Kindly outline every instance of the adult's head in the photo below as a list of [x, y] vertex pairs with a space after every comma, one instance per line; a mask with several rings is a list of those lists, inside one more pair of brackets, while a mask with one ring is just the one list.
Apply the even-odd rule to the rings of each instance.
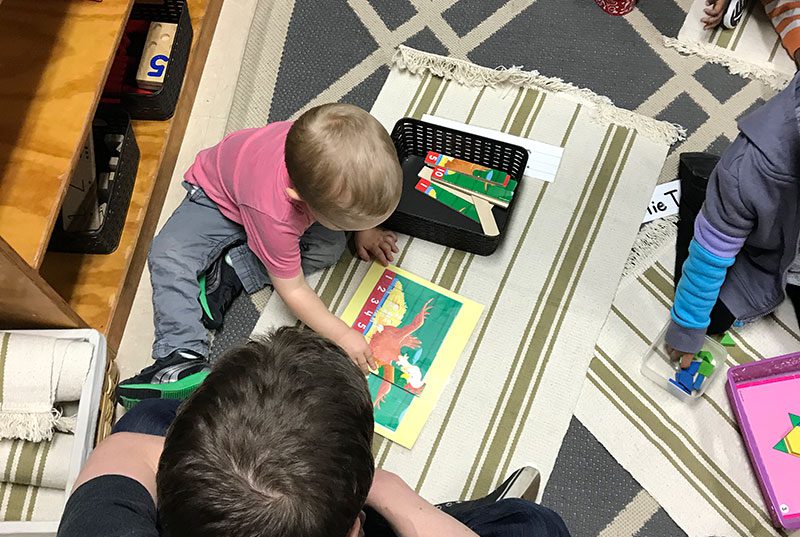
[[202, 386], [185, 402], [167, 436], [157, 475], [159, 517], [163, 532], [170, 537], [346, 537], [366, 500], [374, 472], [371, 444], [373, 429], [372, 407], [366, 382], [361, 372], [338, 346], [308, 331], [282, 328], [265, 339], [233, 349], [220, 358]]

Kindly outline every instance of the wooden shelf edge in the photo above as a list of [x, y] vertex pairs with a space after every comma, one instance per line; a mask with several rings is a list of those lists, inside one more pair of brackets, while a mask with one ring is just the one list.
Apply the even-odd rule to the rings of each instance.
[[196, 33], [180, 99], [173, 118], [170, 132], [163, 149], [162, 156], [149, 206], [139, 236], [136, 249], [131, 259], [115, 310], [111, 315], [107, 336], [109, 346], [115, 350], [119, 347], [146, 261], [150, 245], [156, 229], [188, 124], [224, 0], [208, 0], [203, 17], [200, 31]]
[[[108, 256], [85, 256], [73, 254], [48, 254], [42, 268], [42, 274], [79, 314], [93, 327], [105, 333], [111, 350], [118, 348], [127, 321], [174, 170], [222, 6], [224, 0], [190, 1], [193, 25], [197, 28], [180, 98], [173, 118], [165, 122], [134, 121], [133, 128], [142, 153], [134, 194], [119, 249]], [[101, 278], [105, 275], [109, 280], [105, 286], [94, 285], [93, 277]], [[64, 266], [73, 268], [72, 274], [64, 270]]]
[[[1, 149], [0, 161], [0, 214], [4, 215], [0, 227], [3, 237], [29, 266], [37, 270], [44, 259], [48, 242], [103, 89], [134, 0], [111, 0], [103, 3], [85, 2], [42, 1], [34, 3], [13, 0], [3, 5], [5, 18], [0, 19], [0, 29], [8, 25], [26, 32], [10, 31], [0, 32], [3, 51], [0, 55], [0, 63], [14, 64], [21, 50], [28, 50], [30, 64], [23, 70], [14, 69], [2, 75], [12, 92], [3, 94], [6, 118], [0, 122], [0, 145], [7, 142], [8, 129], [18, 128], [16, 145]], [[78, 65], [89, 71], [81, 78], [66, 68]], [[38, 176], [44, 185], [40, 191], [30, 188], [32, 176]], [[69, 121], [53, 124], [53, 119], [64, 113], [71, 113]], [[97, 26], [114, 29], [98, 37]], [[38, 69], [40, 78], [35, 81], [30, 78]], [[79, 53], [79, 44], [92, 52]], [[97, 56], [107, 48], [108, 56]], [[87, 35], [93, 45], [88, 46]], [[13, 114], [24, 114], [16, 119]]]

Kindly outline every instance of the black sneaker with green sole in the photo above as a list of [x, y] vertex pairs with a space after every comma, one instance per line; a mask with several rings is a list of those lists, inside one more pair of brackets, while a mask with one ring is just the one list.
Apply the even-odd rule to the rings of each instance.
[[129, 410], [142, 400], [155, 398], [181, 400], [186, 399], [204, 381], [210, 370], [209, 364], [204, 357], [190, 351], [182, 350], [177, 350], [164, 359], [158, 360], [135, 376], [120, 382], [116, 390], [117, 401], [124, 407]]
[[223, 254], [208, 270], [199, 277], [198, 282], [200, 289], [198, 298], [202, 311], [202, 322], [205, 327], [211, 330], [219, 330], [223, 324], [224, 315], [236, 297], [243, 291], [243, 286], [232, 266], [228, 265]]

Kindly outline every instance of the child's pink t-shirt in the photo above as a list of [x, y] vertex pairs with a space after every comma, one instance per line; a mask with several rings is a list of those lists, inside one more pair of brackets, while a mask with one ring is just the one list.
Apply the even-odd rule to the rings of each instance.
[[292, 122], [274, 122], [264, 127], [237, 131], [224, 138], [219, 144], [201, 151], [185, 175], [186, 181], [201, 188], [210, 199], [216, 203], [224, 216], [242, 225], [246, 231], [248, 245], [264, 264], [271, 276], [290, 279], [301, 273], [300, 238], [315, 220], [305, 203], [294, 201], [286, 193], [286, 188], [292, 186], [285, 163], [284, 154], [286, 138]]

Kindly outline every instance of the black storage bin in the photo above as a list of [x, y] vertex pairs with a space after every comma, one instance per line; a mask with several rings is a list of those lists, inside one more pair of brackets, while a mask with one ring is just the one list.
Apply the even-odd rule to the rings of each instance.
[[[184, 0], [166, 0], [163, 5], [134, 3], [130, 16], [130, 20], [144, 20], [152, 22], [176, 23], [178, 25], [169, 58], [169, 63], [164, 75], [163, 87], [152, 94], [125, 93], [121, 98], [122, 105], [128, 110], [132, 119], [153, 120], [164, 120], [172, 117], [176, 108], [188, 62], [193, 33], [188, 6]], [[139, 57], [144, 47], [144, 35], [142, 41], [134, 46], [139, 49]]]
[[109, 185], [107, 204], [105, 218], [101, 227], [95, 231], [69, 232], [64, 230], [60, 211], [49, 245], [51, 251], [75, 253], [106, 254], [114, 252], [118, 247], [128, 211], [138, 169], [140, 154], [131, 125], [130, 115], [119, 105], [100, 104], [95, 117], [96, 126], [92, 127], [92, 133], [95, 150], [95, 167], [98, 178], [101, 173], [110, 171], [108, 165], [109, 150], [103, 141], [106, 134], [120, 134], [125, 136], [120, 153], [114, 180]]
[[[404, 180], [402, 197], [397, 209], [384, 225], [390, 229], [449, 247], [485, 256], [494, 253], [503, 237], [506, 226], [523, 186], [522, 178], [528, 159], [527, 151], [522, 147], [409, 118], [403, 118], [396, 123], [392, 133], [392, 138], [403, 170]], [[496, 206], [492, 210], [500, 233], [496, 236], [488, 236], [483, 233], [480, 224], [458, 213], [415, 189], [418, 180], [418, 172], [425, 166], [424, 161], [428, 151], [433, 151], [508, 173], [519, 183], [514, 197], [506, 210]]]

